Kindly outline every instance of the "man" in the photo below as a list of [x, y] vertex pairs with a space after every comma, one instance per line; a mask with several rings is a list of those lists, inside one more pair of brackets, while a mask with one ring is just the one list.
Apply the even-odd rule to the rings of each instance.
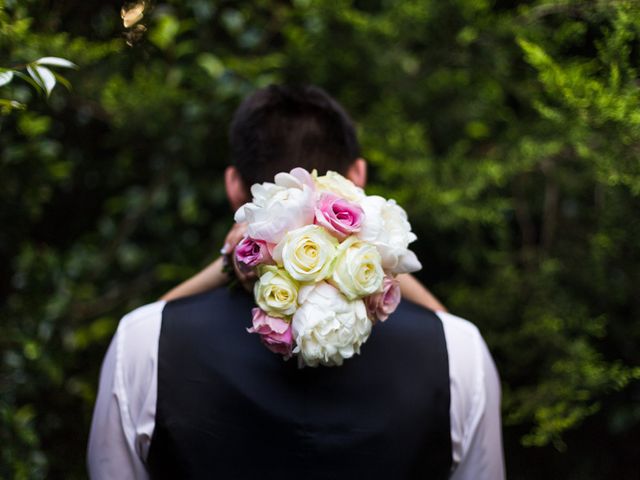
[[[161, 301], [139, 308], [122, 319], [103, 364], [88, 448], [88, 468], [93, 479], [162, 478], [281, 478], [294, 475], [307, 479], [382, 478], [499, 480], [504, 477], [500, 417], [500, 388], [497, 372], [481, 335], [471, 323], [444, 312], [436, 313], [404, 300], [388, 321], [376, 327], [360, 353], [342, 366], [298, 369], [294, 361], [284, 362], [245, 332], [254, 298], [244, 291], [216, 290], [170, 302]], [[275, 173], [299, 167], [339, 171], [361, 187], [366, 181], [366, 163], [361, 158], [353, 123], [339, 104], [320, 89], [273, 86], [253, 93], [237, 110], [229, 133], [233, 166], [228, 168], [224, 179], [231, 206], [235, 209], [250, 199], [247, 186], [271, 179]]]

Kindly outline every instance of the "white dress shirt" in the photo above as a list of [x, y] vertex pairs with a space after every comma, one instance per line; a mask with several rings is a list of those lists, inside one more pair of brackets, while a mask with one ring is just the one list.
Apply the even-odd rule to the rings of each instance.
[[[158, 346], [164, 302], [160, 301], [139, 308], [123, 317], [110, 345], [102, 366], [98, 394], [93, 416], [88, 448], [88, 466], [90, 477], [95, 480], [110, 479], [149, 479], [145, 464], [154, 429], [157, 393], [157, 368]], [[500, 385], [497, 371], [486, 345], [477, 328], [468, 321], [447, 313], [437, 312], [443, 324], [448, 353], [450, 377], [450, 417], [453, 465], [451, 480], [502, 480], [504, 476], [500, 407]]]

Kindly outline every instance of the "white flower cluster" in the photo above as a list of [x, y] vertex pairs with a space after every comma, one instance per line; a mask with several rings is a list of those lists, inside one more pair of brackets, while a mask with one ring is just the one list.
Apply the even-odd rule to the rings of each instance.
[[[236, 249], [237, 260], [258, 270], [258, 279], [254, 288], [255, 299], [260, 311], [254, 312], [254, 328], [249, 331], [261, 333], [265, 345], [286, 357], [297, 354], [300, 362], [310, 366], [324, 365], [328, 366], [339, 365], [359, 351], [361, 346], [369, 337], [373, 322], [385, 320], [398, 304], [400, 297], [395, 274], [418, 271], [421, 266], [415, 255], [408, 247], [415, 239], [405, 211], [392, 200], [365, 195], [364, 191], [339, 174], [331, 171], [322, 177], [298, 167], [290, 172], [276, 175], [274, 183], [254, 184], [251, 189], [253, 199], [236, 212], [235, 221], [247, 223], [247, 234], [242, 249]], [[264, 325], [277, 325], [279, 330], [272, 331]]]

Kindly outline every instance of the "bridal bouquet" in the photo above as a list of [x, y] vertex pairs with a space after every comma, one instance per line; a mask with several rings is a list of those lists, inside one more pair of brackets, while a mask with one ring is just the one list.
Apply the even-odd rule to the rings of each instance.
[[277, 173], [273, 183], [254, 184], [251, 189], [252, 201], [239, 208], [235, 215], [235, 222], [247, 222], [247, 233], [235, 250], [235, 261], [243, 269], [255, 269], [258, 278], [254, 286], [254, 295], [257, 307], [252, 310], [253, 326], [247, 331], [259, 334], [263, 343], [272, 351], [287, 359], [296, 354], [300, 365], [341, 365], [344, 359], [352, 357], [368, 339], [373, 323], [386, 320], [400, 302], [400, 292], [396, 274], [420, 270], [421, 264], [407, 245], [417, 238], [412, 232], [406, 213], [395, 201], [376, 196], [367, 196], [363, 190], [341, 175], [331, 171], [322, 177], [298, 167], [288, 173]]

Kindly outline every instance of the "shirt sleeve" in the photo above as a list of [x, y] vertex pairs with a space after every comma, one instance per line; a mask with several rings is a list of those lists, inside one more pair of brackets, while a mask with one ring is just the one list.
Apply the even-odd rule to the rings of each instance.
[[482, 364], [484, 372], [483, 387], [485, 399], [484, 409], [480, 413], [477, 425], [469, 436], [467, 449], [459, 464], [451, 476], [451, 480], [501, 480], [505, 478], [501, 425], [501, 410], [500, 405], [501, 393], [499, 377], [494, 363], [484, 341], [481, 337], [479, 340], [482, 357]]
[[505, 478], [501, 427], [501, 411], [500, 407], [501, 391], [498, 373], [485, 342], [477, 328], [468, 321], [446, 313], [438, 313], [443, 321], [449, 356], [451, 403], [450, 409], [453, 468], [450, 480], [501, 480]]
[[97, 398], [93, 414], [87, 453], [87, 463], [89, 476], [92, 480], [117, 479], [127, 480], [131, 479], [144, 480], [149, 479], [145, 462], [154, 426], [157, 390], [157, 349], [161, 320], [161, 312], [165, 302], [157, 302], [136, 310], [122, 319], [109, 347], [102, 365]]

